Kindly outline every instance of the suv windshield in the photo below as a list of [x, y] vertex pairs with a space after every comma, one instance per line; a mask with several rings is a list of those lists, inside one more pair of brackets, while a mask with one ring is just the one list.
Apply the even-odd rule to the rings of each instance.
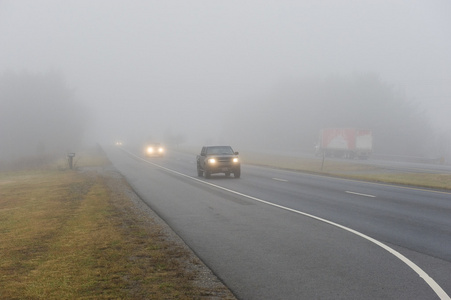
[[216, 147], [208, 147], [206, 150], [206, 154], [216, 154], [220, 155], [222, 154], [233, 155], [234, 153], [231, 147], [227, 146], [218, 146]]

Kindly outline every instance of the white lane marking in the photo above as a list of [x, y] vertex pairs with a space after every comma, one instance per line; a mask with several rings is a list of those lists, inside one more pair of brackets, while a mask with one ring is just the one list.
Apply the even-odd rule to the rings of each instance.
[[288, 182], [288, 180], [277, 178], [271, 178], [274, 180], [284, 182]]
[[375, 195], [365, 194], [355, 192], [349, 191], [345, 191], [346, 193], [358, 195], [367, 197], [371, 197], [375, 198], [376, 197]]
[[216, 185], [176, 171], [151, 162], [133, 154], [124, 149], [124, 151], [137, 158], [145, 162], [170, 172], [190, 179], [231, 193], [262, 203], [285, 210], [311, 218], [328, 224], [337, 227], [361, 237], [369, 241], [382, 248], [396, 257], [403, 262], [415, 272], [426, 282], [441, 300], [451, 300], [451, 299], [446, 293], [429, 275], [413, 262], [397, 251], [377, 240], [360, 232], [339, 224], [313, 215], [283, 206], [273, 203], [248, 195]]

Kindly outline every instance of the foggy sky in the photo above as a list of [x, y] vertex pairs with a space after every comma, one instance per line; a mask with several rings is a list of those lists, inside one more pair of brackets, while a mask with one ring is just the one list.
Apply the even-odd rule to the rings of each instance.
[[15, 71], [45, 72], [53, 69], [63, 73], [69, 86], [75, 89], [78, 101], [83, 101], [95, 117], [89, 137], [94, 140], [156, 138], [161, 138], [164, 132], [182, 133], [189, 138], [215, 137], [230, 113], [254, 102], [258, 111], [258, 100], [273, 92], [280, 83], [306, 77], [325, 77], [336, 74], [345, 76], [361, 72], [376, 72], [386, 81], [392, 83], [409, 97], [422, 103], [436, 126], [451, 129], [451, 2], [447, 0], [417, 1], [391, 0], [357, 1], [348, 0], [296, 1], [82, 1], [0, 0], [0, 72]]

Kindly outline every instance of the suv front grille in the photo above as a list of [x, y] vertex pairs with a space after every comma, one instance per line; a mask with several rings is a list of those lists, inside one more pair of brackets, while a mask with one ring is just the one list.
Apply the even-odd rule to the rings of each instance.
[[218, 160], [216, 161], [223, 163], [227, 163], [232, 162], [232, 158], [230, 157], [221, 157], [216, 159]]

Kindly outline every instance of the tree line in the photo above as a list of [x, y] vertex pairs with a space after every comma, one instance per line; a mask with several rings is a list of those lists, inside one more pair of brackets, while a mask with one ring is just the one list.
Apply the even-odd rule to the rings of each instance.
[[87, 122], [87, 113], [83, 106], [77, 101], [74, 90], [67, 87], [63, 77], [59, 72], [38, 73], [34, 74], [27, 72], [16, 73], [12, 72], [6, 72], [0, 76], [0, 161], [6, 161], [10, 162], [34, 156], [45, 156], [64, 155], [68, 152], [74, 151], [81, 143]]
[[234, 116], [233, 120], [228, 119], [224, 126], [223, 139], [230, 140], [239, 145], [280, 149], [286, 148], [312, 152], [317, 141], [320, 129], [332, 127], [352, 127], [372, 130], [374, 139], [374, 152], [389, 155], [422, 156], [441, 156], [448, 155], [450, 138], [442, 135], [438, 140], [438, 134], [432, 126], [425, 110], [417, 103], [407, 98], [402, 90], [397, 89], [393, 84], [382, 81], [377, 74], [370, 73], [357, 75], [350, 77], [331, 76], [324, 79], [312, 78], [280, 84], [270, 95], [264, 95], [248, 104], [243, 104], [240, 109], [233, 112]]

